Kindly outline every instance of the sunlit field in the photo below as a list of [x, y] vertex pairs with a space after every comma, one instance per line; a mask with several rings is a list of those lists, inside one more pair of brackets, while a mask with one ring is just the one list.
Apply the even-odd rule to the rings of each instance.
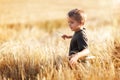
[[[120, 10], [120, 6], [119, 0], [113, 1], [115, 0], [83, 0], [79, 1], [67, 0], [62, 1], [62, 0], [58, 1], [54, 0], [0, 0], [0, 80], [120, 80]], [[89, 56], [94, 56], [94, 58], [86, 59], [87, 63], [78, 63], [75, 68], [69, 65], [68, 55], [70, 39], [65, 40], [60, 37], [64, 34], [72, 35], [74, 33], [69, 28], [67, 22], [67, 12], [75, 8], [82, 9], [86, 12], [87, 16], [87, 20], [85, 26], [86, 27], [89, 41], [89, 46], [90, 52]]]

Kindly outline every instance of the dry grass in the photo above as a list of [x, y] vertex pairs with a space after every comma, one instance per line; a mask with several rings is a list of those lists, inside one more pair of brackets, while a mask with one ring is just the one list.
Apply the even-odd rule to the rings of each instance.
[[85, 68], [83, 64], [79, 64], [76, 68], [71, 69], [71, 68], [68, 63], [67, 56], [68, 51], [69, 43], [70, 40], [65, 41], [61, 39], [60, 34], [59, 32], [64, 33], [64, 32], [72, 34], [71, 33], [71, 32], [64, 28], [57, 29], [56, 31], [51, 34], [39, 29], [38, 27], [34, 27], [22, 29], [18, 31], [14, 29], [8, 29], [2, 28], [1, 31], [5, 30], [6, 32], [7, 33], [3, 34], [5, 40], [0, 44], [0, 71], [1, 79], [4, 79], [23, 80], [67, 80], [65, 79], [71, 80], [75, 80], [81, 78], [84, 80], [97, 80], [95, 79], [101, 80], [105, 79], [106, 80], [119, 80], [120, 75], [119, 72], [120, 62], [119, 64], [120, 56], [119, 58], [120, 48], [120, 42], [119, 37], [120, 39], [119, 30], [110, 26], [105, 26], [104, 31], [102, 27], [97, 29], [92, 30], [88, 30], [89, 43], [89, 47], [91, 51], [91, 55], [93, 55], [96, 57], [89, 66], [89, 64], [85, 64], [86, 66]]
[[[27, 20], [23, 17], [27, 15], [25, 10], [21, 7], [16, 8], [12, 5], [11, 1], [8, 0], [7, 4], [6, 1], [1, 0], [1, 3], [7, 5], [0, 5], [2, 8], [0, 6], [0, 11], [4, 11], [1, 13], [4, 18], [0, 17], [1, 21], [0, 26], [0, 80], [67, 80], [119, 80], [120, 78], [120, 36], [119, 23], [120, 21], [118, 9], [113, 13], [108, 13], [111, 12], [110, 7], [108, 9], [109, 4], [105, 6], [104, 0], [103, 3], [99, 3], [97, 7], [95, 9], [94, 7], [96, 6], [91, 4], [96, 4], [95, 1], [90, 2], [88, 1], [91, 5], [86, 6], [84, 1], [81, 1], [82, 6], [86, 11], [88, 15], [87, 28], [88, 37], [89, 41], [90, 55], [92, 55], [96, 57], [96, 58], [92, 60], [87, 62], [86, 64], [82, 63], [80, 63], [75, 67], [71, 68], [68, 63], [68, 58], [67, 58], [69, 47], [70, 40], [63, 40], [60, 35], [64, 33], [69, 34], [70, 34], [74, 33], [69, 30], [67, 26], [66, 19], [61, 19], [64, 17], [68, 10], [74, 7], [79, 7], [79, 3], [76, 3], [77, 1], [70, 3], [73, 6], [69, 6], [69, 4], [67, 4], [67, 0], [65, 0], [65, 4], [59, 8], [60, 12], [64, 12], [59, 16], [54, 18], [53, 15], [48, 18], [42, 15], [37, 18], [34, 16], [35, 18], [36, 19], [40, 19], [44, 17], [45, 17], [45, 20], [36, 20], [29, 21], [30, 20], [29, 18], [28, 22], [21, 23], [22, 20]], [[22, 4], [20, 5], [28, 4], [24, 7], [28, 8], [28, 13], [30, 8], [36, 9], [32, 11], [30, 9], [30, 13], [33, 17], [33, 15], [38, 15], [39, 11], [37, 6], [38, 6], [38, 0], [32, 1], [27, 2], [27, 1], [23, 0], [19, 1], [19, 5]], [[63, 1], [59, 1], [57, 2], [53, 0], [48, 2], [51, 6], [54, 1], [54, 5], [51, 7], [55, 7], [56, 5], [63, 4]], [[14, 7], [12, 10], [11, 8], [11, 14], [6, 14], [7, 9], [9, 9], [4, 6], [8, 6], [9, 2], [11, 7]], [[50, 10], [56, 11], [58, 14], [57, 8], [54, 10], [51, 8], [46, 9], [48, 10], [43, 10], [42, 14], [46, 15], [46, 11]], [[12, 13], [14, 13], [14, 9], [18, 9], [19, 12], [23, 11], [23, 14], [18, 14], [20, 13], [16, 11], [16, 15], [13, 15]], [[12, 16], [13, 20], [13, 22], [10, 21], [10, 16]], [[41, 8], [41, 6], [46, 7], [47, 4], [45, 0], [46, 5], [40, 5]], [[33, 7], [30, 6], [29, 3], [33, 3]], [[14, 22], [14, 19], [18, 19], [17, 22]], [[102, 11], [103, 7], [106, 12]], [[92, 14], [96, 11], [96, 15]], [[53, 17], [53, 21], [49, 19], [52, 19], [50, 18]], [[14, 0], [13, 0], [15, 4], [17, 2]], [[6, 15], [7, 17], [3, 16]], [[99, 7], [102, 6], [102, 8]], [[60, 17], [60, 19], [56, 19], [59, 18]], [[66, 7], [64, 6], [67, 5]]]

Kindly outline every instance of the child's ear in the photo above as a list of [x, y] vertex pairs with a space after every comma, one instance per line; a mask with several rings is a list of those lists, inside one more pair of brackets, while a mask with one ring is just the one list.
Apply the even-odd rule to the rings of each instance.
[[81, 21], [80, 24], [82, 27], [84, 25], [84, 21]]
[[80, 21], [79, 24], [81, 27], [83, 25]]

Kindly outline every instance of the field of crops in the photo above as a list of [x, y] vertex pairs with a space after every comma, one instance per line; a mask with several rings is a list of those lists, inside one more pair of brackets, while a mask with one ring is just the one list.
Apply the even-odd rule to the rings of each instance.
[[[56, 1], [56, 0], [6, 0], [0, 0], [0, 80], [120, 80], [120, 21], [119, 0], [114, 1], [114, 0], [79, 0], [81, 1], [75, 0], [63, 0], [65, 1], [60, 0]], [[96, 56], [92, 60], [88, 60], [88, 63], [85, 64], [81, 63], [77, 64], [77, 66], [71, 68], [69, 64], [68, 55], [70, 39], [65, 40], [60, 37], [64, 34], [72, 35], [74, 33], [69, 28], [67, 22], [67, 12], [75, 8], [83, 9], [87, 15], [87, 20], [85, 26], [86, 26], [89, 42], [90, 56]]]

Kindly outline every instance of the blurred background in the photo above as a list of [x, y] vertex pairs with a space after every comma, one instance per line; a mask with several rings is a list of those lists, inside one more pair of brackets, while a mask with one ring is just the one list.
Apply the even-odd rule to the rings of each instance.
[[[42, 37], [42, 36], [39, 32], [46, 34], [57, 32], [57, 38], [61, 34], [68, 33], [69, 34], [73, 32], [70, 32], [67, 22], [67, 14], [71, 9], [75, 9], [76, 8], [84, 10], [87, 15], [87, 20], [85, 26], [89, 29], [88, 31], [92, 30], [96, 30], [97, 28], [107, 30], [101, 27], [107, 27], [112, 28], [110, 29], [117, 27], [118, 29], [120, 22], [120, 10], [119, 12], [120, 6], [120, 0], [90, 0], [73, 0], [75, 1], [69, 0], [63, 0], [65, 1], [60, 0], [56, 1], [57, 0], [0, 0], [0, 33], [1, 37], [0, 38], [0, 42], [3, 42], [16, 37], [16, 39], [18, 35], [19, 34], [15, 32], [21, 32], [21, 30], [31, 29], [38, 30], [33, 32], [32, 35], [35, 35], [35, 32], [37, 36]], [[60, 31], [57, 29], [61, 29]], [[108, 32], [104, 33], [107, 34], [107, 33]], [[28, 37], [27, 33], [26, 34]], [[103, 32], [105, 32], [104, 30]], [[17, 36], [15, 36], [16, 34]], [[38, 34], [37, 32], [38, 31]], [[29, 32], [28, 33], [29, 35]]]
[[[0, 24], [4, 24], [19, 23], [23, 23], [32, 22], [32, 23], [37, 21], [38, 22], [47, 20], [64, 19], [65, 19], [68, 11], [75, 8], [82, 9], [85, 11], [88, 16], [89, 17], [87, 18], [92, 20], [96, 18], [97, 20], [101, 18], [104, 18], [109, 20], [113, 19], [113, 13], [117, 12], [119, 11], [118, 7], [119, 8], [120, 1], [118, 0], [90, 0], [92, 1], [86, 0], [73, 0], [75, 1], [69, 0], [63, 0], [65, 1], [60, 0], [56, 1], [57, 0], [0, 0]], [[117, 7], [117, 11], [116, 9]]]

